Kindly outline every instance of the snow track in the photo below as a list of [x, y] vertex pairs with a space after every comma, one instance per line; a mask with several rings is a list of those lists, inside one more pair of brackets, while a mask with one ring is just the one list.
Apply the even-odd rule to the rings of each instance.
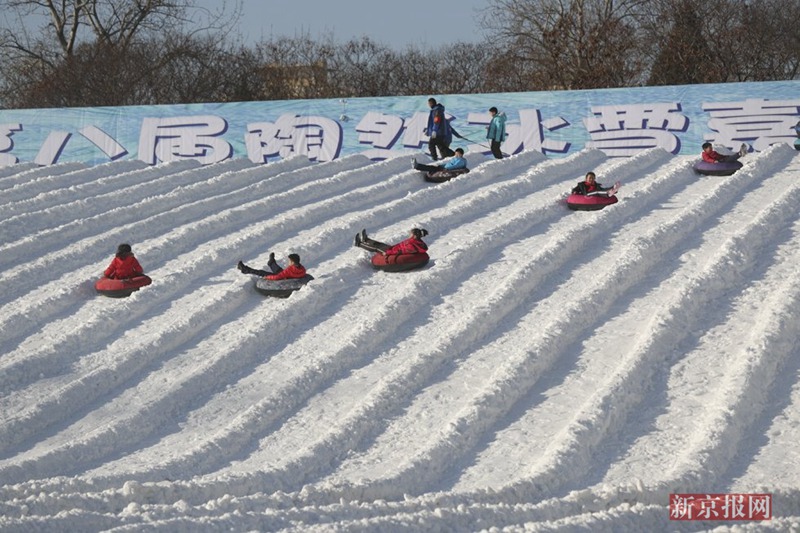
[[[714, 523], [669, 523], [665, 508], [671, 492], [773, 492], [776, 517], [769, 527], [790, 529], [800, 515], [800, 455], [794, 451], [798, 435], [800, 304], [800, 154], [782, 145], [748, 156], [744, 168], [728, 178], [697, 177], [692, 160], [655, 149], [627, 159], [609, 159], [596, 150], [550, 161], [535, 152], [480, 163], [467, 175], [439, 185], [426, 184], [404, 157], [374, 164], [359, 155], [319, 165], [298, 157], [258, 167], [243, 159], [204, 167], [185, 162], [153, 167], [132, 161], [95, 166], [14, 167], [0, 169], [0, 420], [0, 530], [64, 530], [271, 530], [470, 530], [487, 528], [626, 530], [696, 530]], [[394, 274], [372, 271], [364, 251], [352, 247], [353, 234], [365, 227], [376, 239], [395, 243], [413, 226], [428, 228], [432, 262], [418, 271]], [[299, 253], [316, 280], [286, 300], [264, 299], [234, 267], [238, 259], [260, 267], [270, 253]], [[125, 300], [95, 296], [92, 286], [121, 242], [130, 242], [153, 283]], [[590, 168], [605, 183], [622, 180], [619, 203], [597, 212], [569, 212], [564, 193]]]

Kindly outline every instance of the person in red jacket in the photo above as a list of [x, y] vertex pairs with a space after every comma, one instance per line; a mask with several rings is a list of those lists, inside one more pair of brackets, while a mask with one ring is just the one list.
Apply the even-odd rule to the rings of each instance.
[[428, 231], [424, 229], [414, 228], [409, 233], [409, 237], [405, 240], [393, 246], [371, 239], [367, 235], [366, 230], [363, 230], [355, 236], [355, 246], [373, 252], [380, 253], [384, 255], [397, 255], [404, 254], [423, 253], [427, 252], [428, 248], [427, 244], [421, 238], [428, 235]]
[[272, 281], [287, 279], [299, 279], [306, 276], [306, 268], [301, 264], [299, 255], [294, 253], [288, 255], [290, 265], [284, 269], [279, 266], [275, 260], [274, 253], [270, 253], [269, 258], [268, 265], [270, 272], [264, 270], [254, 269], [246, 265], [242, 261], [238, 261], [237, 268], [244, 274], [256, 275]]
[[748, 147], [746, 143], [742, 144], [738, 153], [729, 155], [723, 155], [713, 150], [713, 146], [709, 141], [702, 144], [702, 152], [701, 156], [704, 161], [709, 163], [730, 162], [735, 161], [744, 156], [748, 152]]
[[120, 244], [117, 249], [116, 255], [104, 272], [105, 277], [112, 279], [128, 279], [143, 274], [143, 269], [133, 253], [130, 244]]

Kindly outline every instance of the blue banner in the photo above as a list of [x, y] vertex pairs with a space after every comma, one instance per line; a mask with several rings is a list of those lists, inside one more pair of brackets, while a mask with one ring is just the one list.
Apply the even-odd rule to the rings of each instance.
[[[246, 157], [259, 164], [300, 154], [320, 162], [360, 153], [375, 161], [427, 149], [428, 138], [425, 133], [429, 110], [426, 96], [245, 102], [237, 103], [16, 110], [0, 110], [0, 167], [31, 161], [42, 166], [71, 161], [92, 164], [125, 159], [139, 159], [151, 164], [189, 158], [208, 165], [234, 157]], [[787, 81], [568, 91], [451, 95], [431, 95], [446, 107], [447, 118], [463, 139], [455, 138], [451, 148], [461, 146], [468, 153], [490, 154], [486, 131], [490, 118], [488, 109], [494, 106], [507, 115], [507, 137], [501, 149], [509, 155], [532, 149], [552, 157], [561, 157], [586, 148], [596, 148], [613, 157], [626, 157], [657, 146], [677, 155], [699, 154], [703, 141], [736, 149], [745, 142], [758, 152], [775, 143], [794, 143], [800, 114], [800, 81]]]

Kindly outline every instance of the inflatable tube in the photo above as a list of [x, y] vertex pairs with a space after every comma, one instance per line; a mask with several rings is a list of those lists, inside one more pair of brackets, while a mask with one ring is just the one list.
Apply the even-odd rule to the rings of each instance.
[[617, 203], [618, 200], [616, 196], [592, 195], [587, 196], [573, 193], [567, 199], [567, 206], [573, 210], [581, 210], [585, 211], [590, 210], [596, 210], [603, 209], [605, 206]]
[[145, 275], [141, 275], [127, 279], [114, 279], [103, 277], [96, 281], [95, 288], [98, 293], [110, 297], [117, 298], [126, 297], [143, 287], [152, 283], [151, 278]]
[[737, 161], [710, 163], [702, 160], [694, 164], [694, 170], [701, 175], [718, 176], [728, 176], [733, 174], [743, 166], [741, 162]]
[[447, 170], [442, 170], [431, 172], [427, 172], [424, 179], [428, 182], [439, 183], [448, 181], [454, 177], [464, 174], [469, 172], [469, 169], [463, 168], [465, 169]]
[[371, 260], [372, 264], [376, 269], [389, 272], [397, 272], [410, 270], [422, 267], [429, 262], [429, 257], [427, 253], [400, 254], [396, 255], [385, 255], [379, 253], [374, 255]]
[[275, 280], [270, 280], [263, 278], [256, 279], [255, 283], [255, 287], [257, 291], [266, 296], [281, 298], [288, 298], [294, 292], [300, 289], [310, 281], [314, 279], [313, 276], [307, 274], [302, 278]]

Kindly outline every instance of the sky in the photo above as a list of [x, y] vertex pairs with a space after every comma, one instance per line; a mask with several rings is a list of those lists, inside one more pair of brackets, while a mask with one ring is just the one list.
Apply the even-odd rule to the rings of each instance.
[[[470, 172], [443, 184], [427, 183], [405, 155], [375, 163], [359, 153], [320, 164], [298, 155], [260, 165], [240, 157], [205, 166], [188, 159], [152, 166], [133, 158], [91, 166], [71, 162], [46, 167], [25, 162], [0, 168], [0, 520], [2, 533], [81, 531], [221, 532], [640, 531], [793, 531], [800, 523], [800, 256], [800, 152], [782, 142], [745, 155], [743, 168], [727, 178], [696, 175], [696, 155], [679, 156], [657, 147], [623, 159], [590, 149], [552, 160], [531, 149], [500, 160], [468, 154]], [[770, 494], [773, 518], [769, 522], [671, 521], [670, 494]], [[402, 274], [376, 271], [352, 237], [365, 227], [371, 238], [395, 244], [413, 227], [426, 228], [430, 263]], [[235, 269], [238, 260], [262, 268], [272, 251], [285, 267], [287, 253], [297, 253], [314, 280], [286, 299], [267, 298], [254, 289], [256, 279]], [[126, 298], [105, 298], [93, 286], [122, 242], [128, 242], [153, 283]], [[618, 202], [599, 211], [570, 211], [564, 203], [568, 192], [589, 168], [605, 183], [622, 182]]]
[[[296, 0], [286, 1], [264, 0], [243, 0], [243, 15], [238, 29], [246, 43], [257, 41], [262, 37], [302, 35], [308, 33], [312, 38], [325, 37], [332, 33], [336, 41], [342, 42], [365, 35], [394, 49], [403, 50], [408, 44], [434, 48], [456, 42], [479, 42], [482, 38], [479, 11], [487, 6], [486, 0], [442, 0], [435, 2], [424, 0], [385, 1], [345, 0]], [[200, 0], [198, 4], [214, 8], [220, 3], [216, 0]]]

